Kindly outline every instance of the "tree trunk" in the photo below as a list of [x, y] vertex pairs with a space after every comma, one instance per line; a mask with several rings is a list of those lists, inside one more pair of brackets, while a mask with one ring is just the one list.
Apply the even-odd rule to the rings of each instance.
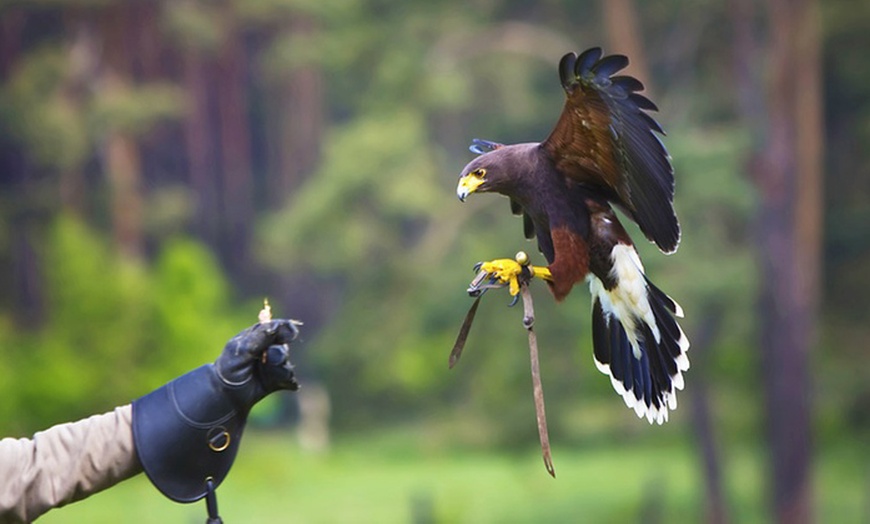
[[[64, 17], [66, 31], [70, 36], [70, 44], [66, 51], [68, 67], [62, 86], [61, 95], [69, 105], [80, 111], [83, 105], [83, 92], [93, 81], [94, 64], [99, 60], [94, 54], [96, 36], [92, 24], [83, 20], [73, 12], [67, 12]], [[58, 173], [58, 193], [60, 208], [68, 213], [82, 216], [86, 207], [86, 183], [81, 165], [63, 167]]]
[[231, 29], [227, 33], [217, 64], [219, 78], [216, 87], [222, 185], [221, 204], [222, 232], [219, 242], [220, 251], [224, 260], [235, 274], [246, 269], [249, 252], [249, 235], [253, 220], [253, 191], [250, 135], [246, 84], [247, 78], [247, 61], [241, 32]]
[[[702, 376], [691, 390], [691, 410], [690, 415], [695, 435], [698, 441], [704, 472], [706, 499], [706, 522], [717, 524], [728, 522], [727, 506], [722, 484], [719, 452], [716, 442], [709, 399], [706, 388], [706, 382]], [[601, 3], [610, 51], [627, 55], [631, 62], [625, 73], [636, 77], [644, 83], [646, 95], [651, 97], [654, 91], [642, 36], [642, 29], [638, 21], [636, 4], [630, 0], [603, 0]], [[715, 313], [698, 311], [698, 315], [704, 315], [701, 322], [702, 326], [693, 345], [699, 349], [705, 349], [715, 338], [718, 327]]]
[[[134, 136], [128, 131], [112, 127], [111, 122], [105, 136], [103, 156], [110, 189], [111, 201], [110, 208], [115, 243], [121, 252], [129, 256], [138, 257], [142, 255], [144, 247], [143, 228], [143, 201], [141, 177], [141, 163], [139, 147]], [[121, 4], [107, 8], [103, 14], [102, 26], [105, 60], [104, 70], [98, 83], [96, 96], [100, 96], [99, 91], [109, 94], [113, 92], [129, 89], [131, 82], [130, 59], [133, 54], [130, 40], [132, 29], [138, 22], [131, 12], [129, 6]]]
[[646, 57], [645, 47], [643, 43], [642, 30], [638, 22], [637, 9], [632, 0], [602, 0], [601, 4], [606, 31], [606, 36], [609, 47], [608, 53], [617, 53], [624, 54], [630, 58], [630, 64], [623, 73], [634, 76], [646, 85], [646, 96], [652, 96], [650, 71]]
[[[126, 255], [139, 258], [143, 252], [143, 237], [142, 233], [143, 207], [141, 191], [141, 165], [138, 145], [133, 137], [122, 131], [113, 130], [106, 133], [104, 154], [106, 169], [111, 189], [111, 210], [114, 240], [120, 251]], [[113, 87], [107, 86], [106, 90], [121, 88], [117, 86]]]
[[689, 390], [690, 416], [694, 433], [697, 439], [703, 461], [706, 496], [705, 522], [709, 524], [724, 524], [729, 522], [727, 503], [722, 483], [721, 462], [715, 435], [714, 421], [708, 389], [709, 379], [705, 371], [709, 347], [717, 338], [721, 323], [722, 307], [715, 305], [709, 305], [695, 313], [700, 319], [692, 338], [693, 369], [698, 370], [692, 374], [692, 386]]
[[20, 7], [15, 6], [4, 8], [3, 14], [0, 18], [0, 79], [6, 80], [19, 59], [23, 43], [22, 38], [23, 33], [27, 19], [26, 12]]
[[[324, 125], [324, 104], [322, 72], [318, 66], [308, 64], [291, 73], [286, 92], [282, 95], [285, 101], [279, 105], [284, 108], [281, 136], [284, 142], [279, 145], [279, 151], [283, 152], [280, 163], [280, 191], [282, 198], [291, 193], [316, 166], [320, 156], [322, 136]], [[296, 14], [290, 24], [291, 31], [308, 36], [314, 36], [318, 29], [313, 19], [309, 15]]]
[[[323, 133], [325, 126], [325, 93], [322, 67], [318, 64], [298, 65], [289, 71], [274, 71], [266, 81], [267, 107], [273, 109], [264, 114], [266, 133], [265, 139], [267, 161], [266, 202], [273, 207], [283, 206], [289, 196], [317, 166], [321, 156]], [[314, 38], [320, 30], [316, 21], [310, 14], [294, 13], [282, 29], [302, 38]], [[269, 36], [273, 39], [284, 36], [282, 32], [276, 32]]]
[[760, 148], [750, 162], [749, 170], [761, 197], [761, 208], [756, 226], [762, 284], [759, 301], [761, 324], [762, 377], [765, 387], [766, 422], [771, 464], [773, 511], [777, 522], [802, 524], [812, 521], [811, 460], [811, 389], [808, 354], [815, 341], [821, 253], [821, 177], [822, 149], [819, 22], [817, 4], [812, 0], [768, 0], [770, 35], [769, 56], [753, 40], [751, 29], [754, 19], [751, 2], [735, 1], [735, 54], [740, 62], [749, 59], [766, 60], [769, 83], [766, 90], [747, 62], [738, 68], [737, 80], [746, 83], [738, 88], [743, 116], [752, 129]]
[[[8, 283], [8, 287], [15, 325], [25, 328], [36, 328], [41, 325], [45, 317], [43, 262], [35, 239], [39, 238], [41, 225], [33, 212], [17, 212], [10, 217], [9, 230], [9, 245], [11, 261], [11, 277], [4, 277], [4, 286]], [[32, 170], [26, 164], [26, 159], [17, 159], [15, 182], [8, 186], [23, 200], [33, 200], [37, 191]]]
[[217, 225], [218, 208], [217, 199], [216, 167], [210, 137], [209, 101], [210, 95], [207, 69], [202, 51], [192, 46], [185, 48], [182, 62], [184, 87], [188, 97], [187, 113], [183, 123], [188, 173], [190, 186], [196, 198], [195, 227], [199, 236], [211, 246], [215, 246], [218, 238]]
[[[796, 225], [799, 268], [799, 286], [804, 290], [802, 294], [810, 317], [816, 319], [821, 298], [822, 251], [824, 186], [823, 181], [825, 140], [822, 93], [821, 24], [819, 6], [815, 0], [804, 0], [795, 14], [797, 31], [789, 36], [795, 40], [794, 60], [792, 72], [795, 76], [796, 98], [794, 111], [797, 125], [795, 132], [797, 163], [797, 208]], [[809, 325], [809, 340], [817, 340], [816, 326], [814, 322]]]

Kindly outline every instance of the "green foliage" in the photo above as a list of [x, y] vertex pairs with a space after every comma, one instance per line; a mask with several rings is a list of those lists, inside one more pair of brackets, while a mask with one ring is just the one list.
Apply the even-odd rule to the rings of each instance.
[[0, 395], [5, 399], [6, 421], [16, 421], [4, 429], [32, 431], [53, 423], [93, 414], [127, 402], [193, 368], [216, 358], [226, 340], [245, 326], [240, 315], [233, 313], [227, 284], [212, 255], [195, 241], [179, 239], [168, 243], [162, 251], [153, 269], [111, 251], [106, 241], [79, 221], [67, 216], [60, 216], [51, 229], [45, 247], [47, 322], [38, 332], [18, 332], [1, 323], [6, 379], [0, 382]]
[[653, 280], [680, 302], [686, 312], [684, 327], [690, 335], [712, 314], [719, 325], [715, 347], [702, 349], [722, 354], [723, 358], [740, 361], [742, 369], [740, 379], [748, 383], [752, 380], [754, 359], [747, 349], [753, 347], [755, 313], [754, 306], [758, 275], [752, 247], [752, 226], [757, 203], [754, 189], [741, 170], [740, 159], [745, 157], [748, 144], [742, 132], [734, 127], [704, 130], [696, 129], [685, 132], [668, 142], [677, 175], [677, 193], [676, 206], [682, 229], [682, 241], [678, 252], [670, 257], [663, 257], [649, 245], [640, 246]]
[[150, 372], [150, 383], [157, 385], [176, 375], [183, 373], [197, 366], [215, 359], [226, 341], [255, 320], [254, 313], [257, 309], [251, 308], [247, 315], [240, 314], [237, 308], [232, 308], [232, 295], [222, 270], [211, 252], [200, 243], [189, 239], [177, 238], [166, 243], [155, 265], [152, 278], [155, 312], [155, 321], [153, 330], [160, 334], [160, 339], [146, 354], [147, 359], [144, 371]]
[[376, 115], [369, 119], [363, 118], [335, 131], [327, 143], [323, 166], [313, 180], [294, 195], [292, 204], [283, 211], [267, 219], [261, 229], [266, 260], [276, 269], [285, 265], [314, 267], [328, 275], [337, 270], [366, 279], [378, 265], [391, 263], [381, 255], [401, 250], [404, 244], [403, 233], [408, 221], [430, 218], [435, 214], [439, 191], [435, 183], [437, 168], [431, 156], [420, 145], [426, 142], [425, 131], [420, 116], [409, 112], [402, 112], [391, 115]]
[[44, 47], [30, 53], [0, 89], [0, 124], [4, 131], [21, 143], [32, 159], [40, 165], [65, 169], [79, 165], [89, 152], [86, 122], [75, 100], [62, 89], [64, 79], [70, 72], [70, 67], [61, 51], [54, 48]]
[[202, 2], [168, 2], [163, 13], [163, 20], [167, 33], [177, 40], [181, 46], [204, 50], [211, 53], [216, 53], [223, 40], [224, 28], [224, 20], [219, 9], [212, 5]]
[[123, 87], [119, 86], [105, 90], [93, 100], [90, 119], [93, 127], [97, 132], [120, 131], [138, 136], [150, 130], [157, 122], [178, 118], [184, 110], [184, 94], [178, 87], [167, 83], [152, 83], [133, 87]]
[[23, 59], [6, 84], [0, 87], [0, 128], [17, 141], [38, 165], [63, 171], [80, 167], [92, 153], [93, 143], [108, 131], [121, 131], [139, 136], [147, 132], [158, 122], [179, 117], [184, 109], [184, 97], [179, 87], [165, 83], [154, 83], [123, 87], [116, 85], [100, 89], [96, 96], [84, 96], [88, 86], [81, 85], [90, 81], [77, 66], [68, 53], [55, 47], [46, 46], [33, 51]]
[[151, 344], [149, 327], [152, 308], [148, 301], [146, 273], [137, 263], [118, 258], [105, 243], [80, 223], [67, 217], [60, 217], [51, 233], [45, 256], [48, 325], [37, 337], [39, 350], [24, 355], [21, 363], [35, 379], [21, 385], [22, 406], [31, 406], [36, 419], [72, 414], [79, 415], [113, 407], [111, 402], [130, 399], [137, 393], [135, 375], [137, 359]]
[[[427, 230], [432, 235], [440, 234], [433, 226], [434, 215], [445, 195], [438, 183], [438, 171], [433, 158], [420, 145], [426, 143], [426, 132], [420, 116], [409, 111], [361, 119], [334, 132], [327, 144], [322, 170], [295, 195], [291, 205], [266, 219], [260, 228], [264, 260], [278, 271], [287, 267], [325, 278], [338, 278], [353, 286], [338, 316], [345, 319], [342, 329], [324, 337], [310, 352], [330, 369], [330, 383], [352, 380], [356, 387], [376, 396], [406, 387], [417, 400], [431, 386], [434, 376], [431, 371], [436, 353], [422, 349], [397, 352], [397, 347], [406, 347], [418, 317], [428, 315], [412, 302], [421, 278], [428, 281], [437, 276], [438, 264], [422, 255], [429, 237], [412, 234], [415, 230]], [[385, 337], [399, 336], [399, 345], [385, 343]], [[388, 300], [375, 299], [379, 291], [390, 295]]]

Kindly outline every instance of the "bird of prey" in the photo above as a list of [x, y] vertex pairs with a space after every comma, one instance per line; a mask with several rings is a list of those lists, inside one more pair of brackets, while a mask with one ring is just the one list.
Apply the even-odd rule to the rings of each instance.
[[[645, 236], [667, 254], [675, 252], [680, 240], [680, 227], [673, 207], [674, 179], [670, 158], [659, 136], [665, 133], [647, 111], [657, 111], [656, 105], [640, 93], [644, 85], [634, 77], [614, 74], [628, 66], [628, 58], [618, 54], [603, 56], [601, 48], [590, 48], [578, 56], [570, 52], [561, 59], [558, 72], [567, 97], [561, 116], [547, 139], [542, 142], [507, 145], [475, 138], [470, 150], [478, 155], [461, 172], [456, 192], [462, 202], [472, 193], [495, 192], [509, 197], [512, 212], [522, 216], [526, 239], [537, 238], [537, 246], [548, 262], [548, 267], [533, 267], [525, 274], [545, 280], [557, 301], [563, 300], [577, 282], [587, 280], [592, 297], [592, 337], [596, 368], [610, 376], [613, 387], [638, 416], [660, 424], [667, 420], [669, 411], [676, 408], [676, 390], [685, 387], [682, 373], [690, 367], [686, 353], [690, 345], [676, 318], [684, 316], [681, 307], [648, 279], [633, 243], [614, 211], [615, 206], [638, 225]], [[524, 267], [511, 259], [500, 259], [482, 264], [483, 270], [502, 283], [512, 283], [511, 294], [517, 294], [516, 280]]]

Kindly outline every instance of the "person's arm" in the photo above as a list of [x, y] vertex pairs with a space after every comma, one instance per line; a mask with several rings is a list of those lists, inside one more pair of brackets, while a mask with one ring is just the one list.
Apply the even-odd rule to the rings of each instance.
[[142, 468], [135, 453], [131, 422], [131, 405], [126, 405], [108, 413], [93, 416], [77, 422], [61, 424], [35, 434], [32, 439], [18, 439], [8, 438], [0, 440], [0, 524], [30, 522], [50, 509], [82, 499], [141, 472]]
[[289, 346], [299, 333], [291, 320], [274, 320], [255, 325], [231, 339], [216, 362], [198, 368], [133, 402], [133, 433], [137, 454], [149, 479], [167, 497], [178, 502], [192, 502], [207, 496], [210, 482], [214, 489], [223, 481], [235, 458], [250, 407], [270, 393], [280, 389], [297, 390], [298, 386], [289, 356]]
[[298, 390], [293, 367], [289, 359], [289, 345], [299, 333], [291, 320], [271, 320], [253, 326], [230, 340], [216, 361], [192, 371], [123, 407], [73, 423], [61, 424], [35, 434], [32, 439], [0, 439], [0, 524], [29, 522], [51, 509], [85, 498], [145, 470], [152, 483], [167, 497], [180, 502], [191, 502], [206, 496], [208, 480], [215, 488], [223, 480], [232, 465], [250, 408], [269, 393], [281, 389]]

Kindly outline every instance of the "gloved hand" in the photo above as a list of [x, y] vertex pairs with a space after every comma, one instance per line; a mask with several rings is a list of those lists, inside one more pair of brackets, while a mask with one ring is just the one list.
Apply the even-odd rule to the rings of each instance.
[[246, 404], [250, 407], [269, 393], [282, 389], [296, 391], [299, 387], [295, 378], [294, 369], [289, 359], [289, 345], [299, 336], [295, 321], [284, 319], [258, 323], [235, 336], [226, 344], [223, 351], [214, 364], [217, 375], [235, 394], [239, 403]]
[[215, 362], [198, 368], [133, 402], [133, 433], [137, 454], [145, 472], [154, 485], [169, 498], [181, 502], [191, 502], [206, 496], [209, 480], [215, 488], [226, 476], [234, 460], [250, 408], [269, 393], [282, 389], [295, 391], [299, 388], [289, 356], [289, 345], [298, 335], [297, 323], [291, 320], [270, 320], [252, 326], [231, 339]]

